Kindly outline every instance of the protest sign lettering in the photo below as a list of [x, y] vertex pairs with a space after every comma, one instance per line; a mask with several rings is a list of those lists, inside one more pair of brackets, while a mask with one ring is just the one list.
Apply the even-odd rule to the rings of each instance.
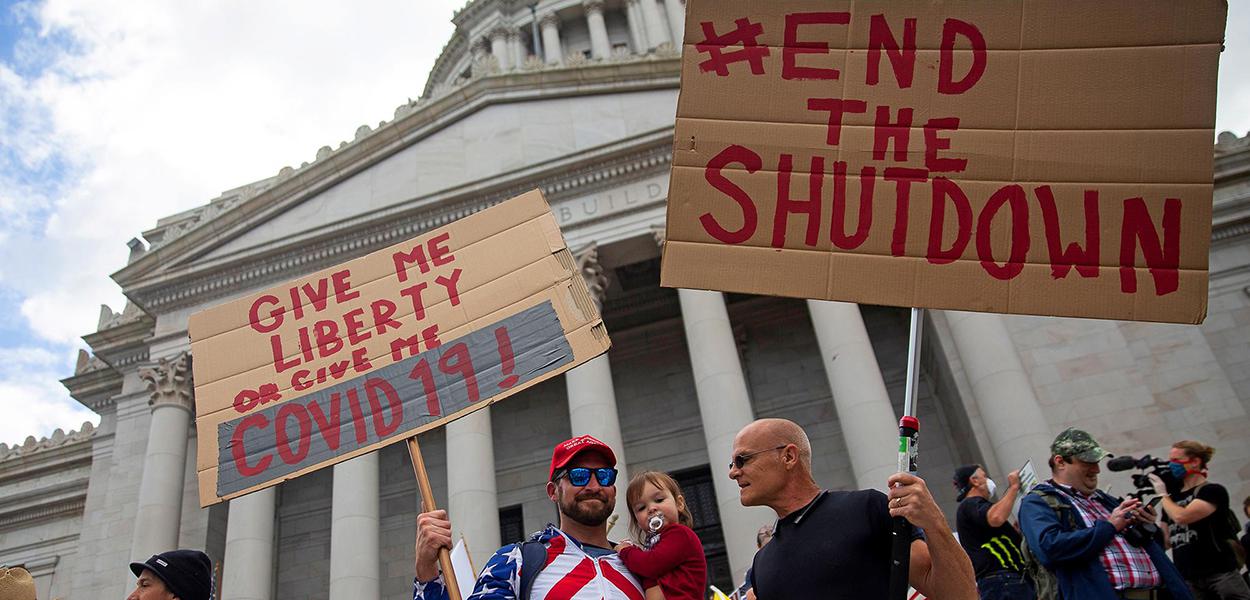
[[1210, 241], [1216, 75], [1227, 9], [1223, 0], [1070, 2], [1054, 0], [904, 2], [784, 0], [688, 1], [661, 285], [900, 306], [1191, 323], [1200, 323], [1206, 314], [1208, 249]]
[[196, 397], [200, 499], [204, 507], [305, 474], [432, 429], [561, 373], [606, 351], [610, 343], [597, 309], [541, 193], [535, 190], [410, 240], [281, 285], [196, 313], [189, 321]]

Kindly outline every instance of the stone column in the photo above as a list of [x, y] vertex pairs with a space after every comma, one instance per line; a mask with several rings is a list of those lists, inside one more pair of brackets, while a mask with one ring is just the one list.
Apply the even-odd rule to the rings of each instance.
[[583, 3], [590, 37], [593, 58], [600, 60], [607, 60], [611, 53], [611, 49], [603, 13], [603, 0], [588, 0]]
[[659, 8], [656, 4], [657, 0], [640, 0], [640, 5], [643, 19], [647, 35], [647, 50], [654, 49], [663, 43], [670, 42], [670, 37], [663, 19]]
[[527, 51], [525, 45], [522, 41], [522, 35], [519, 29], [512, 28], [509, 32], [507, 36], [509, 48], [511, 49], [512, 56], [511, 63], [514, 68], [520, 69], [524, 64], [527, 55]]
[[171, 359], [162, 357], [156, 367], [140, 369], [139, 376], [145, 382], [150, 393], [151, 420], [145, 454], [130, 556], [135, 561], [142, 561], [156, 553], [177, 548], [179, 536], [189, 429], [193, 416], [193, 389], [190, 353], [183, 352]]
[[897, 470], [897, 420], [858, 305], [851, 303], [807, 300], [809, 310], [851, 465], [859, 488], [874, 488], [885, 491], [887, 478]]
[[[606, 353], [567, 372], [566, 377], [571, 434], [575, 436], [589, 434], [609, 445], [617, 455], [618, 483], [617, 505], [613, 513], [617, 515], [616, 524], [612, 530], [612, 540], [627, 537], [628, 525], [631, 514], [625, 502], [625, 492], [629, 479], [624, 452], [623, 439], [620, 428], [610, 362]], [[576, 253], [575, 259], [597, 306], [601, 311], [607, 282], [604, 271], [598, 262], [597, 245], [593, 243]]]
[[[989, 313], [945, 311], [965, 373], [970, 384], [999, 468], [1006, 472], [1019, 468], [1026, 460], [1034, 459], [1034, 467], [1040, 475], [1046, 473], [1046, 456], [1054, 436], [1041, 409], [1030, 380], [1020, 360], [1001, 315]], [[1006, 480], [1005, 473], [997, 475]]]
[[671, 32], [674, 47], [680, 50], [684, 38], [685, 18], [685, 8], [682, 0], [664, 0], [665, 8]]
[[227, 526], [222, 589], [218, 597], [224, 600], [270, 600], [273, 596], [274, 548], [274, 530], [276, 487], [270, 487], [229, 501], [229, 513]]
[[495, 58], [498, 64], [500, 71], [508, 71], [512, 66], [507, 36], [508, 32], [505, 28], [499, 27], [490, 31], [489, 36], [492, 54]]
[[646, 37], [645, 26], [643, 22], [640, 5], [640, 0], [626, 0], [626, 14], [631, 41], [633, 48], [635, 54], [647, 54], [648, 42]]
[[749, 510], [740, 503], [738, 486], [727, 475], [727, 465], [732, 455], [733, 441], [738, 431], [755, 419], [723, 297], [719, 292], [685, 289], [678, 289], [679, 300], [701, 415], [701, 420], [713, 476], [715, 492], [730, 564], [736, 582], [741, 579], [752, 562], [754, 551], [753, 539], [759, 527], [771, 517], [762, 511]]
[[559, 35], [559, 17], [553, 13], [549, 13], [542, 17], [540, 22], [542, 33], [542, 42], [546, 64], [563, 64], [563, 51]]
[[329, 600], [380, 600], [380, 566], [379, 533], [378, 452], [373, 452], [333, 465]]
[[450, 423], [445, 427], [447, 463], [448, 511], [453, 528], [453, 540], [463, 537], [478, 568], [501, 546], [490, 408], [484, 408]]

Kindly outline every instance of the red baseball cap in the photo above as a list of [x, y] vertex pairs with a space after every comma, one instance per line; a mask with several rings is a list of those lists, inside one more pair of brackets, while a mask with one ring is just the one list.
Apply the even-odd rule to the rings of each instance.
[[603, 442], [589, 435], [583, 435], [565, 441], [555, 446], [553, 453], [549, 471], [549, 481], [553, 478], [555, 471], [565, 466], [575, 458], [580, 453], [588, 451], [598, 452], [608, 460], [611, 466], [615, 466], [616, 458], [611, 448]]

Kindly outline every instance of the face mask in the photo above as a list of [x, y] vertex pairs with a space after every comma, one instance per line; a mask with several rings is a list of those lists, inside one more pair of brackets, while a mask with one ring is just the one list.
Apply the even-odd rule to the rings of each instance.
[[992, 497], [995, 495], [996, 488], [996, 484], [993, 479], [987, 478], [986, 482], [988, 490], [989, 496]]
[[1184, 464], [1172, 462], [1169, 465], [1169, 469], [1172, 475], [1179, 480], [1184, 478], [1187, 474], [1187, 470]]

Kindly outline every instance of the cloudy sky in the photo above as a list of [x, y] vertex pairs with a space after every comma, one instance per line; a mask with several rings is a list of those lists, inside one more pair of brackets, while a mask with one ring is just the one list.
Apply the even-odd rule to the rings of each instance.
[[[66, 0], [24, 1], [0, 0], [0, 443], [12, 444], [99, 419], [71, 399], [58, 381], [72, 374], [81, 335], [95, 330], [101, 302], [120, 312], [125, 300], [108, 276], [126, 263], [126, 243], [161, 217], [204, 204], [227, 189], [276, 174], [281, 167], [312, 160], [317, 148], [350, 139], [359, 125], [393, 119], [394, 107], [420, 95], [429, 69], [453, 29], [448, 19], [464, 0], [357, 0], [353, 2], [312, 0], [215, 0], [209, 3], [172, 0]], [[1250, 129], [1250, 4], [1235, 0], [1230, 8], [1226, 50], [1221, 59], [1218, 128], [1244, 134]]]

